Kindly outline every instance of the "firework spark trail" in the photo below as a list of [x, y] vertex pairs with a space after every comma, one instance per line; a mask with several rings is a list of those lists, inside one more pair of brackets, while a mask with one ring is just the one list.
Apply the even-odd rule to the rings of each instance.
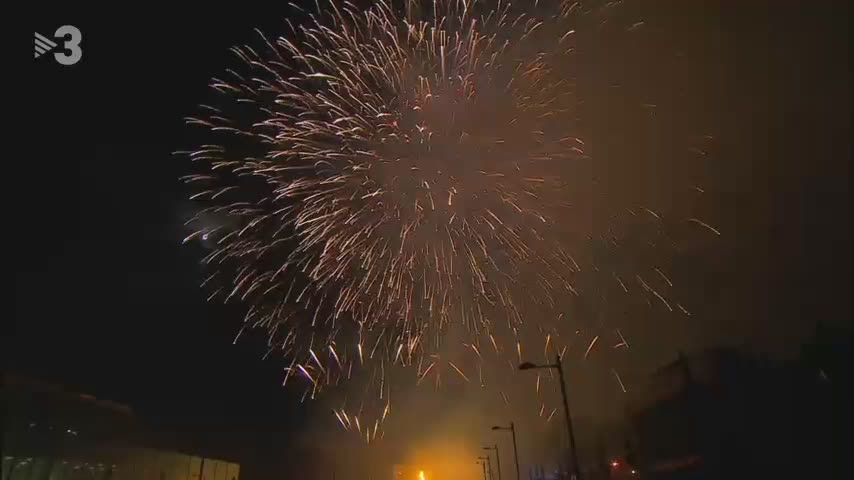
[[[498, 1], [438, 0], [423, 8], [416, 1], [378, 2], [366, 10], [334, 2], [312, 14], [308, 23], [292, 28], [292, 37], [263, 38], [261, 47], [240, 46], [231, 50], [242, 64], [210, 82], [219, 102], [186, 121], [206, 129], [221, 143], [205, 144], [185, 154], [204, 171], [184, 178], [196, 190], [191, 198], [202, 205], [194, 221], [213, 215], [229, 221], [194, 230], [183, 241], [204, 240], [211, 249], [202, 262], [216, 271], [203, 282], [218, 283], [209, 298], [250, 304], [243, 326], [267, 330], [269, 352], [279, 351], [290, 360], [283, 379], [303, 378], [310, 398], [323, 389], [349, 381], [365, 366], [386, 416], [391, 408], [386, 386], [391, 369], [417, 367], [416, 385], [433, 372], [437, 388], [442, 380], [437, 354], [451, 325], [462, 326], [470, 341], [454, 343], [472, 351], [482, 384], [484, 359], [480, 341], [489, 341], [497, 357], [510, 354], [521, 363], [524, 337], [532, 331], [524, 316], [556, 309], [556, 299], [582, 296], [581, 275], [598, 275], [601, 270], [581, 252], [588, 243], [564, 241], [573, 195], [589, 195], [573, 189], [575, 166], [586, 164], [585, 142], [575, 131], [575, 88], [562, 69], [574, 48], [576, 2], [560, 2], [552, 12]], [[363, 428], [357, 415], [348, 416], [342, 407], [334, 412], [343, 427], [375, 440], [379, 423]], [[672, 312], [669, 302], [633, 272], [607, 272], [628, 295], [623, 279], [633, 275]], [[544, 355], [552, 347], [566, 353], [551, 334], [566, 328], [562, 312], [545, 334]], [[641, 206], [653, 222], [664, 222], [661, 214]], [[606, 242], [621, 246], [622, 239], [608, 231]], [[468, 383], [462, 367], [446, 362]], [[692, 221], [719, 235], [718, 231], [693, 217]], [[598, 339], [596, 334], [584, 354], [586, 359]], [[656, 266], [657, 273], [672, 287], [672, 281]]]
[[584, 359], [587, 359], [591, 351], [597, 342], [599, 338], [597, 334], [591, 341], [585, 352], [584, 357]]
[[712, 232], [716, 235], [720, 236], [721, 235], [720, 231], [706, 223], [701, 220], [695, 218], [691, 218], [687, 220], [693, 223], [695, 223], [707, 229]]
[[618, 327], [615, 331], [620, 339], [620, 342], [616, 344], [613, 348], [618, 348], [623, 347], [627, 349], [630, 348], [630, 347], [624, 336], [619, 328]]
[[470, 382], [469, 378], [463, 373], [463, 371], [452, 362], [449, 362], [449, 364], [464, 380], [468, 383]]
[[611, 370], [615, 377], [623, 393], [626, 393], [627, 391], [623, 382], [620, 376], [616, 370], [612, 368]]

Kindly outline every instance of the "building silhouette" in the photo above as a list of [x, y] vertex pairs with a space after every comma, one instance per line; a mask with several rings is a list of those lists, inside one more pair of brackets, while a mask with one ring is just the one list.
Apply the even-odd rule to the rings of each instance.
[[240, 466], [236, 463], [179, 452], [160, 447], [157, 434], [146, 430], [128, 406], [100, 399], [90, 395], [69, 391], [57, 385], [5, 374], [2, 392], [4, 404], [2, 476], [3, 480], [210, 480], [239, 480]]

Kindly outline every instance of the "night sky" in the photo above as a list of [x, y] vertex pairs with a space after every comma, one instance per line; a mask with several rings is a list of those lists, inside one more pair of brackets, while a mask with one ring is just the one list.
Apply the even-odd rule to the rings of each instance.
[[[279, 387], [282, 372], [276, 361], [264, 362], [252, 340], [230, 345], [242, 311], [204, 302], [197, 247], [180, 245], [189, 204], [178, 177], [187, 171], [170, 153], [193, 144], [182, 120], [205, 97], [207, 81], [228, 63], [227, 47], [253, 39], [252, 27], [278, 34], [288, 10], [282, 1], [277, 7], [236, 4], [198, 8], [118, 7], [55, 9], [35, 21], [33, 29], [47, 35], [64, 23], [78, 26], [84, 37], [82, 63], [67, 68], [46, 57], [36, 60], [30, 74], [31, 140], [22, 157], [10, 160], [16, 175], [9, 175], [16, 221], [9, 229], [17, 245], [6, 252], [15, 259], [15, 328], [6, 364], [12, 370], [130, 404], [148, 421], [158, 427], [199, 433], [191, 444], [223, 450], [273, 438], [283, 442], [305, 428], [306, 407], [298, 405], [298, 396]], [[633, 342], [649, 352], [649, 367], [663, 360], [654, 356], [660, 343], [691, 350], [724, 343], [777, 352], [791, 350], [809, 338], [817, 320], [850, 325], [851, 251], [850, 195], [851, 109], [848, 24], [850, 12], [846, 2], [661, 2], [627, 2], [615, 22], [645, 22], [632, 32], [606, 36], [590, 55], [590, 90], [604, 107], [591, 113], [589, 127], [598, 132], [600, 156], [636, 155], [654, 168], [671, 168], [693, 144], [692, 136], [708, 134], [715, 138], [706, 148], [714, 166], [705, 173], [709, 196], [703, 214], [723, 232], [719, 243], [700, 259], [706, 287], [703, 319], [663, 332], [637, 330]], [[203, 439], [205, 432], [226, 433], [227, 441]], [[656, 104], [654, 113], [639, 105]]]

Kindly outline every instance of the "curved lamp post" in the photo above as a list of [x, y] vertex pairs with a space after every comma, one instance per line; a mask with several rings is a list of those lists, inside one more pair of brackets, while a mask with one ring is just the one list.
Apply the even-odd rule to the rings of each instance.
[[487, 446], [482, 447], [485, 450], [490, 451], [494, 451], [496, 459], [497, 471], [497, 475], [498, 479], [496, 480], [502, 480], [501, 468], [500, 463], [500, 458], [498, 449], [497, 444], [491, 447]]
[[566, 425], [570, 444], [571, 458], [573, 469], [573, 474], [577, 480], [582, 480], [576, 449], [575, 439], [572, 424], [568, 401], [568, 397], [563, 373], [561, 357], [558, 353], [555, 364], [538, 365], [530, 362], [525, 362], [519, 365], [519, 370], [544, 369], [556, 369], [559, 377], [564, 409]]
[[520, 476], [520, 472], [518, 458], [518, 453], [514, 423], [511, 420], [509, 427], [495, 426], [491, 428], [494, 431], [510, 431], [512, 436], [513, 447], [514, 453], [514, 459], [516, 471], [516, 480], [521, 480]]

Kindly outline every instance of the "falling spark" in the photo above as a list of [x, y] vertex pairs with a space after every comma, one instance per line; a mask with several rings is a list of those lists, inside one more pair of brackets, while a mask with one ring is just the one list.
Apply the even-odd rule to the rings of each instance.
[[658, 268], [653, 269], [663, 278], [668, 285], [669, 287], [673, 287], [673, 284], [669, 278], [663, 273], [662, 274], [661, 270]]
[[431, 363], [427, 368], [421, 375], [417, 383], [420, 384], [421, 381], [427, 376], [434, 366], [436, 362], [431, 362]]
[[708, 224], [698, 219], [694, 218], [691, 218], [687, 220], [694, 223], [695, 223], [707, 229], [715, 234], [719, 236], [721, 235], [720, 231], [716, 229]]
[[599, 337], [597, 334], [592, 340], [586, 350], [584, 356], [585, 361], [593, 347], [596, 343]]
[[469, 378], [452, 362], [448, 361], [449, 365], [467, 382], [470, 382]]
[[347, 426], [339, 413], [335, 410], [333, 410], [334, 414], [342, 426], [345, 430], [349, 430], [348, 426]]
[[627, 391], [621, 378], [616, 370], [612, 368], [611, 370], [615, 377], [623, 393], [627, 393], [625, 392]]
[[620, 342], [614, 346], [614, 348], [625, 347], [626, 349], [631, 348], [619, 328], [618, 327], [615, 331], [619, 337], [620, 338]]

